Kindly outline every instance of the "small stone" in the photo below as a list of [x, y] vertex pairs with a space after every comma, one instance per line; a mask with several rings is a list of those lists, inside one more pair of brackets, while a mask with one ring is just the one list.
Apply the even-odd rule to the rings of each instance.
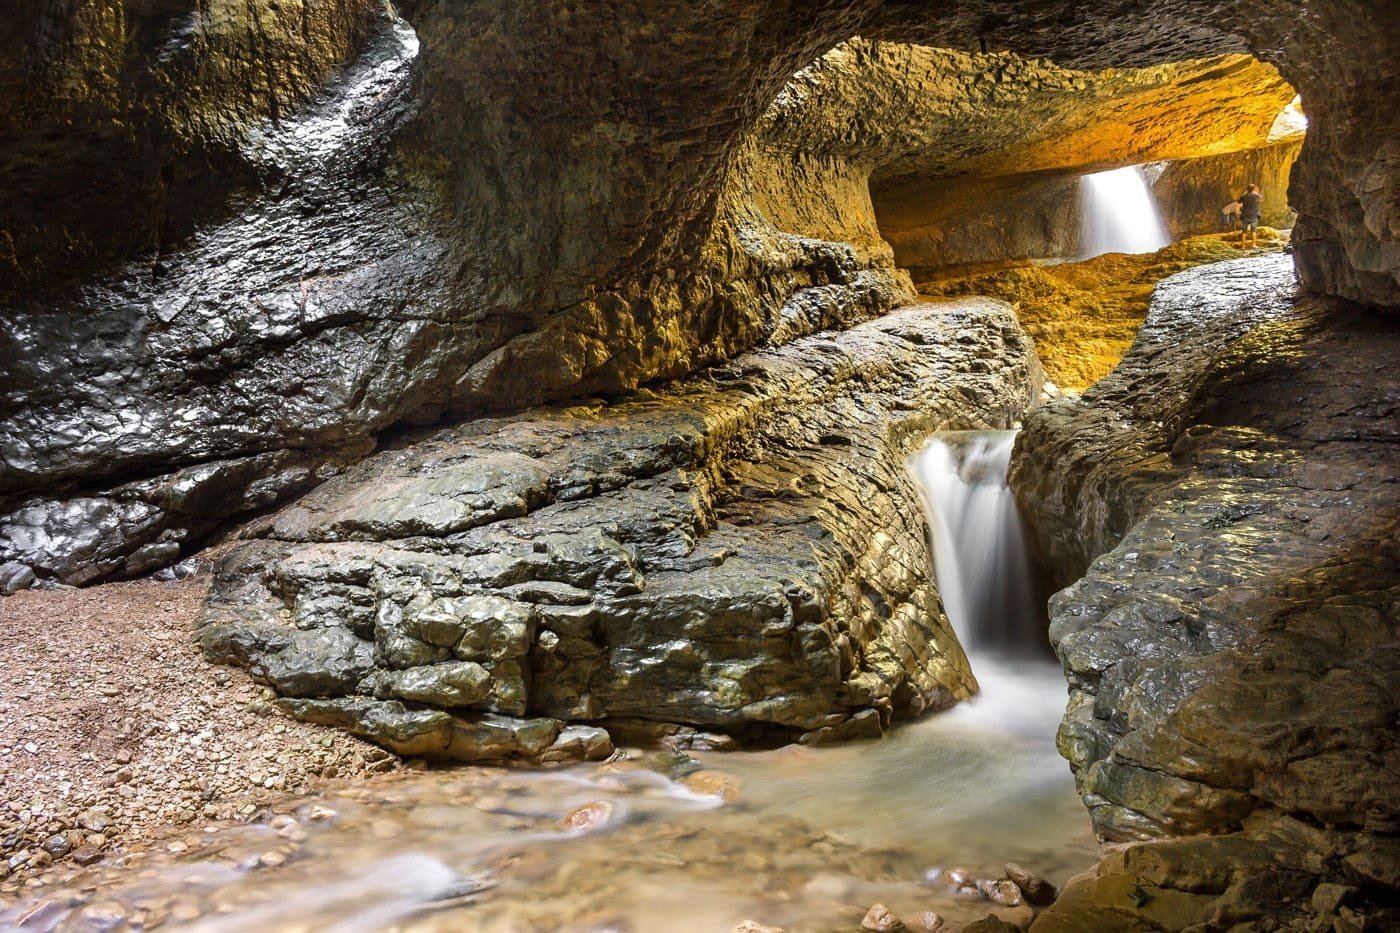
[[73, 848], [73, 844], [68, 834], [64, 833], [55, 833], [44, 840], [41, 844], [42, 848], [54, 857], [61, 857], [68, 854]]
[[970, 924], [963, 928], [963, 933], [1019, 933], [1020, 928], [1015, 924], [990, 913], [985, 917]]
[[615, 811], [614, 806], [610, 803], [600, 801], [586, 804], [572, 811], [561, 820], [561, 827], [566, 830], [578, 832], [587, 832], [604, 828], [610, 821]]
[[780, 927], [765, 925], [753, 920], [745, 920], [738, 924], [733, 928], [732, 933], [785, 933], [784, 929]]
[[933, 911], [926, 910], [919, 913], [915, 919], [915, 928], [929, 933], [933, 933], [945, 929], [946, 923], [943, 917], [939, 914]]
[[741, 792], [741, 783], [735, 778], [722, 772], [710, 771], [701, 771], [690, 774], [680, 781], [682, 785], [693, 792], [701, 795], [720, 798], [727, 803], [731, 803], [739, 799]]
[[1333, 883], [1322, 883], [1317, 886], [1312, 893], [1310, 902], [1314, 912], [1326, 915], [1332, 915], [1337, 914], [1344, 901], [1355, 889], [1349, 886]]
[[983, 896], [994, 903], [1003, 906], [1012, 907], [1020, 905], [1023, 901], [1021, 889], [1012, 881], [1008, 879], [999, 879], [995, 880], [983, 879], [976, 882], [976, 887]]
[[942, 880], [951, 887], [961, 887], [967, 885], [972, 884], [974, 880], [974, 876], [970, 869], [959, 867], [953, 867], [947, 869], [942, 872]]
[[307, 815], [310, 820], [320, 822], [324, 822], [332, 820], [337, 816], [337, 811], [331, 807], [320, 804], [314, 804], [307, 810]]
[[72, 856], [73, 860], [79, 864], [84, 866], [93, 864], [102, 858], [102, 852], [96, 845], [86, 844], [79, 847], [73, 851]]
[[884, 904], [877, 903], [868, 910], [860, 924], [861, 929], [875, 933], [892, 933], [892, 931], [903, 931], [907, 929], [906, 924]]
[[1040, 905], [1048, 905], [1056, 899], [1058, 892], [1054, 884], [1042, 877], [1014, 863], [1005, 863], [1004, 868], [1005, 876], [1018, 886], [1029, 903]]
[[88, 810], [79, 815], [78, 819], [79, 823], [83, 828], [100, 833], [104, 832], [112, 825], [110, 820], [102, 811]]
[[259, 866], [269, 868], [275, 868], [285, 863], [287, 859], [286, 855], [279, 851], [274, 850], [263, 853], [259, 856], [258, 861]]
[[984, 896], [975, 884], [966, 884], [955, 887], [952, 893], [957, 897], [968, 900], [982, 900]]

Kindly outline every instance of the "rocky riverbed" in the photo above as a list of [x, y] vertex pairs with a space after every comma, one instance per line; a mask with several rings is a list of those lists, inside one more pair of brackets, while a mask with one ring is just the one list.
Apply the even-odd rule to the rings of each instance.
[[0, 714], [0, 895], [11, 899], [28, 885], [50, 883], [72, 868], [123, 856], [173, 832], [198, 836], [206, 825], [249, 820], [269, 802], [314, 789], [335, 778], [362, 776], [398, 767], [393, 757], [340, 731], [292, 721], [279, 714], [243, 672], [210, 665], [192, 643], [190, 632], [211, 580], [207, 570], [182, 580], [118, 583], [85, 590], [29, 591], [0, 602]]

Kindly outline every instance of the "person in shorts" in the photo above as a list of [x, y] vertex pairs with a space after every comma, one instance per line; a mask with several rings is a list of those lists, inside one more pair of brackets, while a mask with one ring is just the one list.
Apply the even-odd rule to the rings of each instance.
[[1250, 246], [1257, 246], [1258, 234], [1258, 227], [1261, 218], [1262, 198], [1259, 185], [1250, 183], [1246, 192], [1238, 199], [1241, 206], [1239, 215], [1242, 233], [1241, 242], [1248, 238]]

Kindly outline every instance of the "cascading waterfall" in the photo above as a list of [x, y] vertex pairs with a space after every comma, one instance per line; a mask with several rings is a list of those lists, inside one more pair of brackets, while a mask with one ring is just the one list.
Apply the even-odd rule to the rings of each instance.
[[1006, 478], [1016, 431], [960, 431], [937, 434], [915, 458], [913, 466], [931, 528], [936, 579], [946, 613], [964, 647], [970, 652], [1020, 655], [1044, 652], [1045, 620], [1036, 595], [1036, 584], [1028, 552], [1023, 523]]
[[1169, 245], [1171, 240], [1140, 165], [1127, 167], [1086, 175], [1081, 179], [1082, 195], [1082, 240], [1086, 259], [1109, 252], [1136, 253], [1150, 253]]

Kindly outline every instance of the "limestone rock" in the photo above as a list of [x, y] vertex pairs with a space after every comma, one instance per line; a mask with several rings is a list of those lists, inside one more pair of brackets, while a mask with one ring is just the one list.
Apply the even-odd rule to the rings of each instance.
[[1019, 888], [1029, 903], [1043, 905], [1053, 902], [1058, 893], [1054, 885], [1046, 879], [1014, 863], [1006, 863], [1004, 870], [1005, 876]]
[[[1008, 178], [1167, 155], [1172, 146], [1251, 146], [1284, 84], [1266, 67], [1239, 57], [1253, 48], [1310, 102], [1309, 138], [1292, 183], [1298, 269], [1309, 287], [1378, 304], [1398, 304], [1394, 131], [1397, 13], [1336, 0], [1309, 0], [1292, 16], [1267, 3], [1036, 3], [891, 4], [795, 5], [779, 0], [572, 14], [552, 3], [400, 3], [413, 29], [360, 0], [237, 4], [195, 10], [187, 1], [136, 7], [113, 0], [54, 10], [10, 0], [13, 15], [0, 18], [1, 130], [18, 143], [0, 168], [0, 264], [9, 272], [0, 340], [0, 562], [22, 562], [41, 578], [76, 584], [143, 573], [186, 554], [220, 522], [286, 501], [368, 450], [383, 429], [597, 393], [617, 394], [824, 328], [845, 326], [910, 300], [913, 291], [880, 230], [866, 181], [915, 177], [986, 200]], [[976, 223], [978, 249], [1030, 233]], [[365, 51], [316, 100], [299, 107], [337, 65], [362, 45]], [[1230, 91], [1190, 119], [1179, 106], [1211, 88]], [[913, 200], [875, 185], [886, 209]], [[908, 51], [910, 41], [945, 51]]]
[[[1025, 406], [1042, 377], [1025, 338], [1005, 305], [980, 299], [909, 308], [840, 333], [803, 338], [668, 386], [621, 399], [470, 422], [368, 459], [266, 520], [264, 536], [232, 549], [220, 568], [200, 633], [211, 656], [243, 665], [287, 696], [346, 697], [345, 702], [289, 705], [296, 715], [339, 716], [347, 728], [409, 754], [497, 756], [500, 742], [480, 753], [461, 737], [469, 709], [570, 720], [684, 723], [741, 736], [761, 730], [822, 740], [879, 735], [893, 716], [941, 708], [976, 691], [961, 650], [937, 607], [922, 524], [904, 462], [916, 442], [949, 422], [1004, 424]], [[559, 741], [592, 757], [611, 749], [601, 736], [559, 733]]]
[[[1394, 770], [1384, 751], [1396, 714], [1396, 661], [1386, 649], [1400, 623], [1395, 584], [1400, 580], [1400, 476], [1395, 415], [1397, 334], [1362, 308], [1294, 297], [1290, 271], [1283, 257], [1234, 261], [1185, 272], [1160, 283], [1138, 342], [1115, 372], [1080, 398], [1057, 400], [1029, 415], [1012, 467], [1012, 484], [1031, 516], [1042, 551], [1071, 585], [1052, 598], [1050, 635], [1071, 682], [1070, 703], [1058, 737], [1098, 831], [1111, 840], [1139, 840], [1200, 833], [1234, 834], [1200, 847], [1153, 847], [1133, 858], [1202, 858], [1218, 872], [1234, 872], [1268, 847], [1257, 839], [1284, 812], [1340, 828], [1287, 844], [1272, 868], [1305, 879], [1336, 879], [1335, 852], [1358, 854], [1393, 834], [1397, 819]], [[1170, 928], [1221, 907], [1210, 893], [1172, 881], [1169, 891], [1148, 891], [1146, 914]], [[1261, 891], [1246, 886], [1231, 894], [1235, 920], [1274, 913]]]
[[905, 923], [884, 904], [875, 904], [866, 913], [862, 919], [860, 929], [876, 933], [899, 933], [908, 929]]
[[[335, 699], [285, 699], [278, 702], [284, 710], [301, 719], [338, 727], [382, 745], [403, 756], [482, 763], [504, 763], [514, 761], [541, 761], [560, 738], [563, 726], [559, 721], [545, 718], [523, 719], [492, 714], [453, 715], [437, 710], [409, 707], [398, 701], [378, 701], [360, 696]], [[588, 757], [588, 748], [580, 746], [575, 761]], [[600, 748], [594, 750], [593, 757], [602, 757]]]

